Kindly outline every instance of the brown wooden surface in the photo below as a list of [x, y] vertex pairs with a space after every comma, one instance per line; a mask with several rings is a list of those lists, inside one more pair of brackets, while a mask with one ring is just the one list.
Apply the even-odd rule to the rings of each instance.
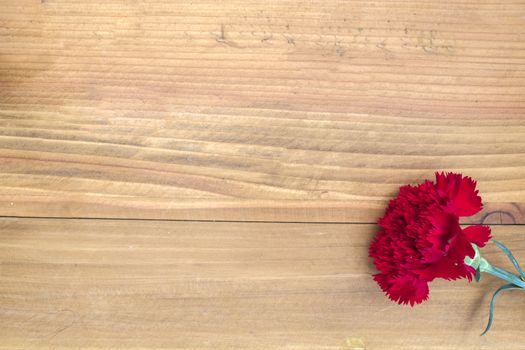
[[[511, 245], [518, 258], [524, 261], [525, 188], [525, 3], [521, 1], [392, 0], [322, 1], [0, 0], [0, 349], [235, 349], [524, 349], [525, 297], [513, 291], [499, 298], [494, 329], [485, 339], [478, 336], [485, 324], [489, 298], [499, 283], [488, 276], [481, 284], [437, 281], [431, 285], [431, 300], [413, 309], [390, 303], [369, 277], [373, 270], [366, 253], [377, 219], [400, 185], [430, 179], [436, 170], [460, 171], [477, 179], [485, 205], [483, 212], [463, 222], [492, 224], [495, 237]], [[489, 258], [508, 267], [493, 247], [486, 249]]]
[[290, 1], [167, 1], [0, 0], [0, 213], [16, 216], [97, 217], [226, 220], [374, 222], [387, 201], [401, 184], [421, 181], [440, 169], [462, 171], [478, 179], [485, 200], [492, 207], [477, 219], [495, 212], [494, 222], [523, 223], [525, 210], [525, 4], [521, 1]]
[[[524, 349], [525, 297], [520, 291], [501, 294], [496, 310], [494, 327], [487, 337], [478, 336], [485, 325], [491, 293], [502, 283], [485, 275], [481, 283], [436, 281], [432, 283], [430, 300], [414, 308], [396, 305], [387, 299], [369, 276], [374, 271], [367, 257], [367, 247], [376, 229], [375, 225], [266, 223], [214, 223], [139, 221], [32, 219], [2, 219], [1, 224], [0, 249], [1, 265], [0, 302], [2, 313], [0, 319], [0, 348], [92, 348], [251, 349]], [[524, 227], [510, 225], [493, 227], [494, 236], [512, 247], [517, 258], [525, 261]], [[511, 268], [504, 255], [492, 246], [485, 250], [486, 258], [498, 265]]]

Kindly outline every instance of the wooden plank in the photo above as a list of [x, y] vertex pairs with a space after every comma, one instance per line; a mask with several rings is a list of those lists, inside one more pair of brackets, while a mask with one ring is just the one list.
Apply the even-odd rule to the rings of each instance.
[[[230, 348], [261, 349], [522, 349], [524, 340], [525, 294], [512, 291], [501, 296], [498, 302], [494, 327], [487, 337], [478, 336], [485, 325], [491, 293], [502, 283], [486, 275], [480, 283], [436, 281], [432, 283], [430, 301], [413, 308], [398, 305], [388, 300], [371, 279], [373, 269], [367, 255], [368, 244], [376, 229], [375, 225], [169, 222], [116, 220], [1, 219], [0, 226], [0, 348], [105, 349], [130, 347], [144, 349], [226, 349]], [[493, 236], [511, 246], [518, 260], [525, 261], [524, 226], [493, 226]], [[510, 268], [504, 256], [492, 246], [485, 249], [486, 257], [495, 264]]]
[[235, 220], [373, 222], [400, 184], [417, 182], [430, 177], [435, 170], [463, 171], [479, 180], [479, 186], [489, 208], [473, 220], [480, 222], [489, 215], [492, 223], [525, 223], [525, 35], [523, 29], [524, 5], [522, 1], [488, 2], [472, 1], [334, 1], [164, 1], [0, 0], [0, 215], [25, 216], [145, 218]]

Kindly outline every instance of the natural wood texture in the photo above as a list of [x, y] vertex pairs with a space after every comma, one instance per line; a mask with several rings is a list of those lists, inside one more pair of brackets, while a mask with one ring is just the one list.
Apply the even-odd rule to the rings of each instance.
[[525, 6], [522, 1], [319, 1], [168, 1], [0, 0], [0, 214], [18, 216], [97, 217], [239, 220], [374, 222], [400, 184], [421, 181], [440, 169], [462, 171], [477, 179], [488, 209], [472, 220], [488, 219], [492, 223], [524, 223], [525, 209]]
[[[525, 4], [519, 1], [425, 0], [288, 1], [44, 0], [0, 0], [0, 216], [17, 216], [22, 218], [0, 218], [0, 349], [289, 349], [524, 349], [525, 295], [511, 292], [499, 298], [493, 331], [486, 339], [478, 336], [486, 321], [489, 297], [501, 282], [486, 276], [481, 284], [438, 281], [431, 284], [431, 300], [413, 309], [391, 303], [369, 277], [374, 272], [366, 253], [376, 221], [399, 186], [432, 177], [435, 170], [461, 171], [477, 179], [486, 209], [464, 222], [509, 225], [493, 226], [494, 236], [511, 246], [519, 260], [525, 261], [524, 225], [525, 219]], [[275, 221], [271, 223], [132, 220], [101, 220], [92, 218]], [[490, 246], [486, 256], [498, 265], [510, 265]]]
[[[524, 349], [525, 296], [517, 291], [504, 294], [498, 300], [494, 329], [486, 338], [478, 335], [485, 325], [491, 293], [502, 283], [486, 275], [480, 283], [436, 281], [431, 284], [431, 296], [428, 302], [413, 308], [398, 305], [388, 300], [370, 278], [373, 269], [367, 256], [368, 244], [377, 227], [373, 225], [320, 224], [224, 223], [35, 219], [1, 219], [0, 227], [0, 349], [48, 348], [55, 349], [75, 349], [85, 347], [92, 349], [126, 348], [155, 349], [406, 349]], [[511, 246], [518, 260], [525, 261], [524, 227], [510, 226], [493, 226], [493, 235]], [[495, 264], [511, 268], [504, 256], [493, 247], [487, 247], [484, 254]]]

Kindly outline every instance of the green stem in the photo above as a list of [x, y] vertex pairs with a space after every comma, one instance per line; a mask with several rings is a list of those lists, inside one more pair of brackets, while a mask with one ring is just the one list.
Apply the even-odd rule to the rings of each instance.
[[479, 281], [480, 277], [480, 272], [485, 272], [510, 283], [497, 289], [493, 295], [490, 303], [489, 312], [489, 318], [487, 326], [481, 335], [485, 335], [492, 326], [494, 317], [494, 307], [497, 295], [506, 290], [517, 289], [525, 290], [525, 273], [521, 268], [509, 249], [499, 242], [495, 241], [495, 243], [507, 256], [511, 261], [516, 269], [521, 274], [518, 275], [492, 265], [482, 256], [478, 246], [474, 244], [472, 246], [475, 251], [475, 255], [472, 259], [469, 256], [465, 257], [465, 263], [476, 270], [476, 281]]
[[481, 262], [479, 266], [480, 271], [489, 273], [494, 276], [502, 279], [517, 286], [525, 289], [525, 281], [523, 280], [517, 275], [492, 265], [486, 260], [483, 258], [481, 258]]

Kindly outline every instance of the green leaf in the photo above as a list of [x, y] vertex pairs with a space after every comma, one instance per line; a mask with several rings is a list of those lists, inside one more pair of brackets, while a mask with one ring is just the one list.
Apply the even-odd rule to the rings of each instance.
[[479, 282], [481, 278], [481, 272], [479, 268], [477, 270], [476, 268], [475, 278], [476, 282]]
[[490, 329], [493, 323], [493, 319], [494, 307], [497, 295], [503, 291], [510, 289], [521, 289], [513, 284], [506, 284], [497, 289], [493, 295], [490, 303], [489, 312], [489, 318], [488, 323], [485, 329], [481, 335], [482, 336], [486, 334]]
[[509, 249], [499, 241], [493, 239], [493, 242], [505, 253], [520, 275], [522, 280], [525, 279], [525, 273], [521, 268], [519, 264]]

